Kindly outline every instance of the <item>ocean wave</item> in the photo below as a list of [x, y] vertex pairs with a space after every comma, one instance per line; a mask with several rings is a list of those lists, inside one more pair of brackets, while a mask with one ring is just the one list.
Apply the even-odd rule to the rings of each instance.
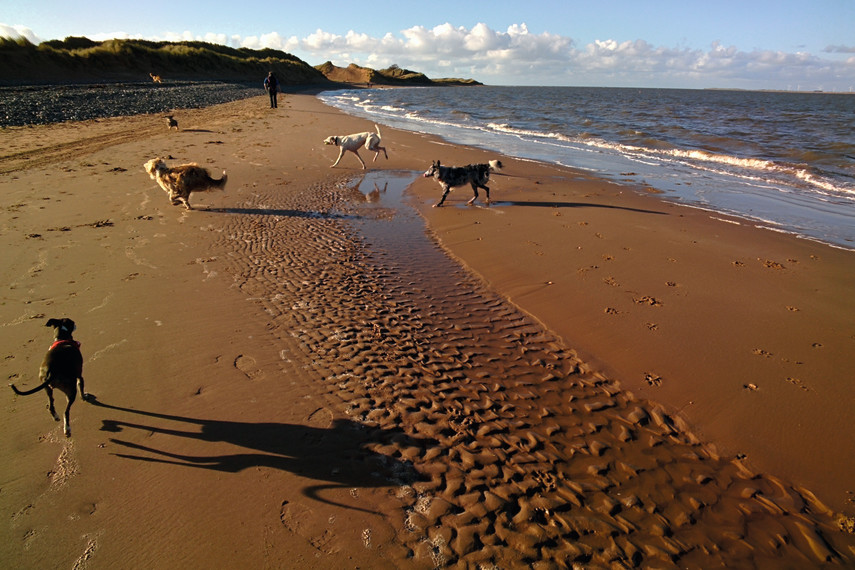
[[[716, 173], [755, 179], [751, 172], [776, 174], [780, 177], [791, 177], [791, 184], [797, 180], [810, 187], [838, 196], [855, 198], [855, 187], [845, 187], [815, 173], [807, 168], [760, 158], [741, 157], [698, 149], [660, 148], [658, 140], [650, 140], [646, 146], [609, 141], [587, 133], [571, 136], [558, 132], [547, 132], [517, 128], [505, 123], [487, 123], [486, 128], [496, 132], [536, 139], [550, 139], [572, 143], [583, 144], [594, 148], [613, 151], [634, 159], [644, 156], [650, 159], [680, 159], [687, 166], [700, 168], [700, 163], [712, 163], [730, 168], [714, 170]], [[638, 131], [631, 131], [632, 134], [642, 134]]]
[[[598, 149], [614, 151], [633, 159], [644, 157], [656, 161], [662, 161], [668, 159], [677, 159], [687, 166], [715, 172], [717, 174], [743, 177], [747, 179], [758, 179], [750, 173], [763, 173], [777, 175], [778, 179], [759, 178], [768, 182], [790, 178], [784, 182], [797, 184], [799, 180], [806, 187], [838, 197], [855, 197], [855, 187], [847, 187], [836, 183], [803, 167], [759, 158], [749, 158], [717, 153], [704, 150], [672, 148], [666, 149], [649, 146], [630, 145], [618, 142], [613, 142], [585, 133], [572, 137], [556, 132], [541, 132], [515, 128], [505, 124], [488, 123], [487, 127], [495, 131], [520, 136], [555, 140], [582, 144]], [[711, 170], [703, 165], [703, 163], [720, 165], [729, 168]]]
[[486, 128], [496, 132], [514, 135], [561, 140], [570, 142], [572, 139], [560, 133], [554, 132], [544, 132], [521, 129], [515, 128], [507, 124], [501, 123], [487, 123]]
[[[610, 141], [585, 133], [572, 137], [557, 132], [540, 132], [514, 128], [506, 124], [491, 123], [487, 125], [493, 131], [519, 136], [554, 140], [584, 145], [593, 149], [618, 153], [633, 161], [639, 161], [650, 166], [676, 161], [687, 167], [721, 175], [768, 183], [777, 183], [794, 184], [830, 197], [855, 199], [855, 188], [840, 185], [803, 167], [757, 158], [748, 158], [716, 153], [695, 149], [665, 149], [648, 146], [629, 145]], [[709, 167], [709, 164], [721, 166], [722, 168]], [[787, 187], [778, 187], [785, 192]]]

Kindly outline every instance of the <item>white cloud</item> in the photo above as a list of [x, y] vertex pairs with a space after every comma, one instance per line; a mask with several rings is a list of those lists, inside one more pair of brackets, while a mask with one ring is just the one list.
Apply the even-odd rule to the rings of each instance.
[[[312, 65], [329, 60], [342, 67], [354, 63], [379, 69], [393, 64], [423, 72], [431, 77], [470, 77], [489, 84], [536, 84], [621, 86], [784, 88], [793, 83], [822, 85], [848, 91], [855, 81], [855, 47], [836, 45], [824, 49], [825, 56], [796, 52], [761, 50], [747, 52], [715, 42], [707, 49], [658, 46], [643, 40], [598, 39], [585, 45], [577, 45], [573, 38], [547, 32], [531, 33], [525, 23], [511, 25], [505, 31], [495, 30], [481, 22], [469, 28], [445, 23], [432, 28], [417, 26], [377, 37], [351, 29], [343, 36], [320, 29], [304, 37], [284, 37], [276, 32], [244, 37], [217, 33], [170, 32], [148, 39], [173, 41], [194, 40], [255, 49], [272, 48], [292, 53]], [[31, 29], [0, 24], [0, 35], [27, 38], [34, 43], [40, 42]], [[94, 40], [131, 37], [125, 32], [90, 37]]]
[[483, 23], [478, 23], [464, 39], [466, 49], [473, 52], [490, 50], [494, 49], [498, 46], [500, 42], [497, 34]]
[[319, 29], [301, 41], [301, 47], [306, 50], [313, 51], [326, 51], [343, 49], [346, 45], [343, 37], [341, 36], [325, 32]]
[[[119, 31], [117, 32], [111, 32], [92, 35], [87, 35], [88, 39], [95, 41], [106, 41], [112, 39], [146, 39], [139, 35], [133, 35], [126, 32]], [[181, 41], [164, 38], [160, 38], [166, 41]]]
[[34, 33], [31, 29], [23, 26], [12, 26], [0, 23], [0, 37], [16, 39], [22, 38], [27, 39], [30, 43], [37, 44], [42, 42]]

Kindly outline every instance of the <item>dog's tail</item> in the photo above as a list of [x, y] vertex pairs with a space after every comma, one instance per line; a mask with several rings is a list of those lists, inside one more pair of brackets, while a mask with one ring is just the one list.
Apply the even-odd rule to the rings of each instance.
[[496, 171], [501, 170], [503, 166], [500, 160], [489, 160], [488, 163], [491, 171]]
[[10, 384], [10, 386], [17, 395], [23, 396], [30, 395], [44, 389], [49, 384], [49, 380], [42, 384], [30, 390], [24, 391], [19, 390], [14, 384]]
[[226, 171], [224, 169], [221, 179], [217, 180], [213, 180], [213, 187], [221, 190], [225, 188], [228, 178]]
[[378, 136], [382, 136], [380, 132], [379, 126], [376, 124], [375, 123], [375, 128], [377, 132]]

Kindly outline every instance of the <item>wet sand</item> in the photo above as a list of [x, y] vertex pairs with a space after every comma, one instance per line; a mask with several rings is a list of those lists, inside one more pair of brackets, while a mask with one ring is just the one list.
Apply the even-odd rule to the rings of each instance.
[[[371, 124], [323, 106], [310, 95], [297, 95], [272, 112], [262, 97], [178, 115], [183, 130], [168, 132], [159, 117], [147, 116], [0, 131], [5, 301], [0, 306], [3, 373], [20, 387], [31, 387], [51, 335], [46, 318], [67, 315], [77, 320], [87, 386], [98, 400], [74, 405], [70, 441], [44, 410], [44, 395], [6, 398], [2, 437], [2, 553], [11, 567], [141, 568], [228, 567], [314, 568], [551, 567], [812, 567], [855, 564], [851, 363], [855, 332], [852, 254], [737, 224], [570, 171], [512, 159], [492, 182], [494, 206], [464, 207], [468, 189], [456, 190], [441, 210], [429, 207], [439, 197], [437, 183], [417, 177], [432, 159], [463, 163], [494, 158], [487, 152], [450, 146], [430, 137], [382, 128], [390, 160], [378, 159], [366, 176], [352, 155], [330, 170], [338, 150], [320, 143], [326, 136], [368, 130]], [[226, 191], [192, 196], [195, 212], [172, 206], [141, 165], [158, 154], [230, 172]]]

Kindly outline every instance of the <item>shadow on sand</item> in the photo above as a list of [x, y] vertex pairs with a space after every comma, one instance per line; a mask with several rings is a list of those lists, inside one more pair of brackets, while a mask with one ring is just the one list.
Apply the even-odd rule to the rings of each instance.
[[395, 445], [398, 449], [415, 446], [421, 450], [437, 444], [435, 440], [414, 438], [400, 431], [368, 427], [346, 419], [334, 420], [328, 428], [273, 422], [238, 422], [193, 418], [132, 409], [103, 403], [93, 396], [90, 403], [101, 408], [118, 411], [149, 419], [144, 423], [114, 419], [103, 419], [101, 430], [116, 433], [129, 429], [182, 438], [199, 442], [224, 442], [245, 449], [239, 453], [215, 455], [191, 455], [166, 451], [114, 438], [109, 441], [127, 449], [127, 453], [113, 453], [119, 457], [133, 460], [236, 473], [252, 467], [264, 467], [290, 472], [305, 478], [329, 483], [309, 485], [303, 489], [303, 495], [318, 501], [361, 511], [353, 506], [344, 505], [322, 498], [319, 493], [325, 489], [360, 487], [381, 487], [408, 484], [420, 479], [411, 462], [378, 453], [369, 449], [373, 445]]
[[199, 207], [196, 211], [224, 214], [267, 216], [284, 217], [314, 219], [353, 219], [355, 216], [344, 214], [332, 213], [286, 209], [268, 208], [257, 208], [235, 207], [231, 208], [213, 207]]
[[613, 209], [640, 213], [662, 215], [670, 215], [665, 212], [651, 210], [632, 208], [602, 204], [571, 202], [545, 201], [505, 201], [500, 200], [492, 202], [491, 206], [537, 207], [550, 208], [594, 208]]

